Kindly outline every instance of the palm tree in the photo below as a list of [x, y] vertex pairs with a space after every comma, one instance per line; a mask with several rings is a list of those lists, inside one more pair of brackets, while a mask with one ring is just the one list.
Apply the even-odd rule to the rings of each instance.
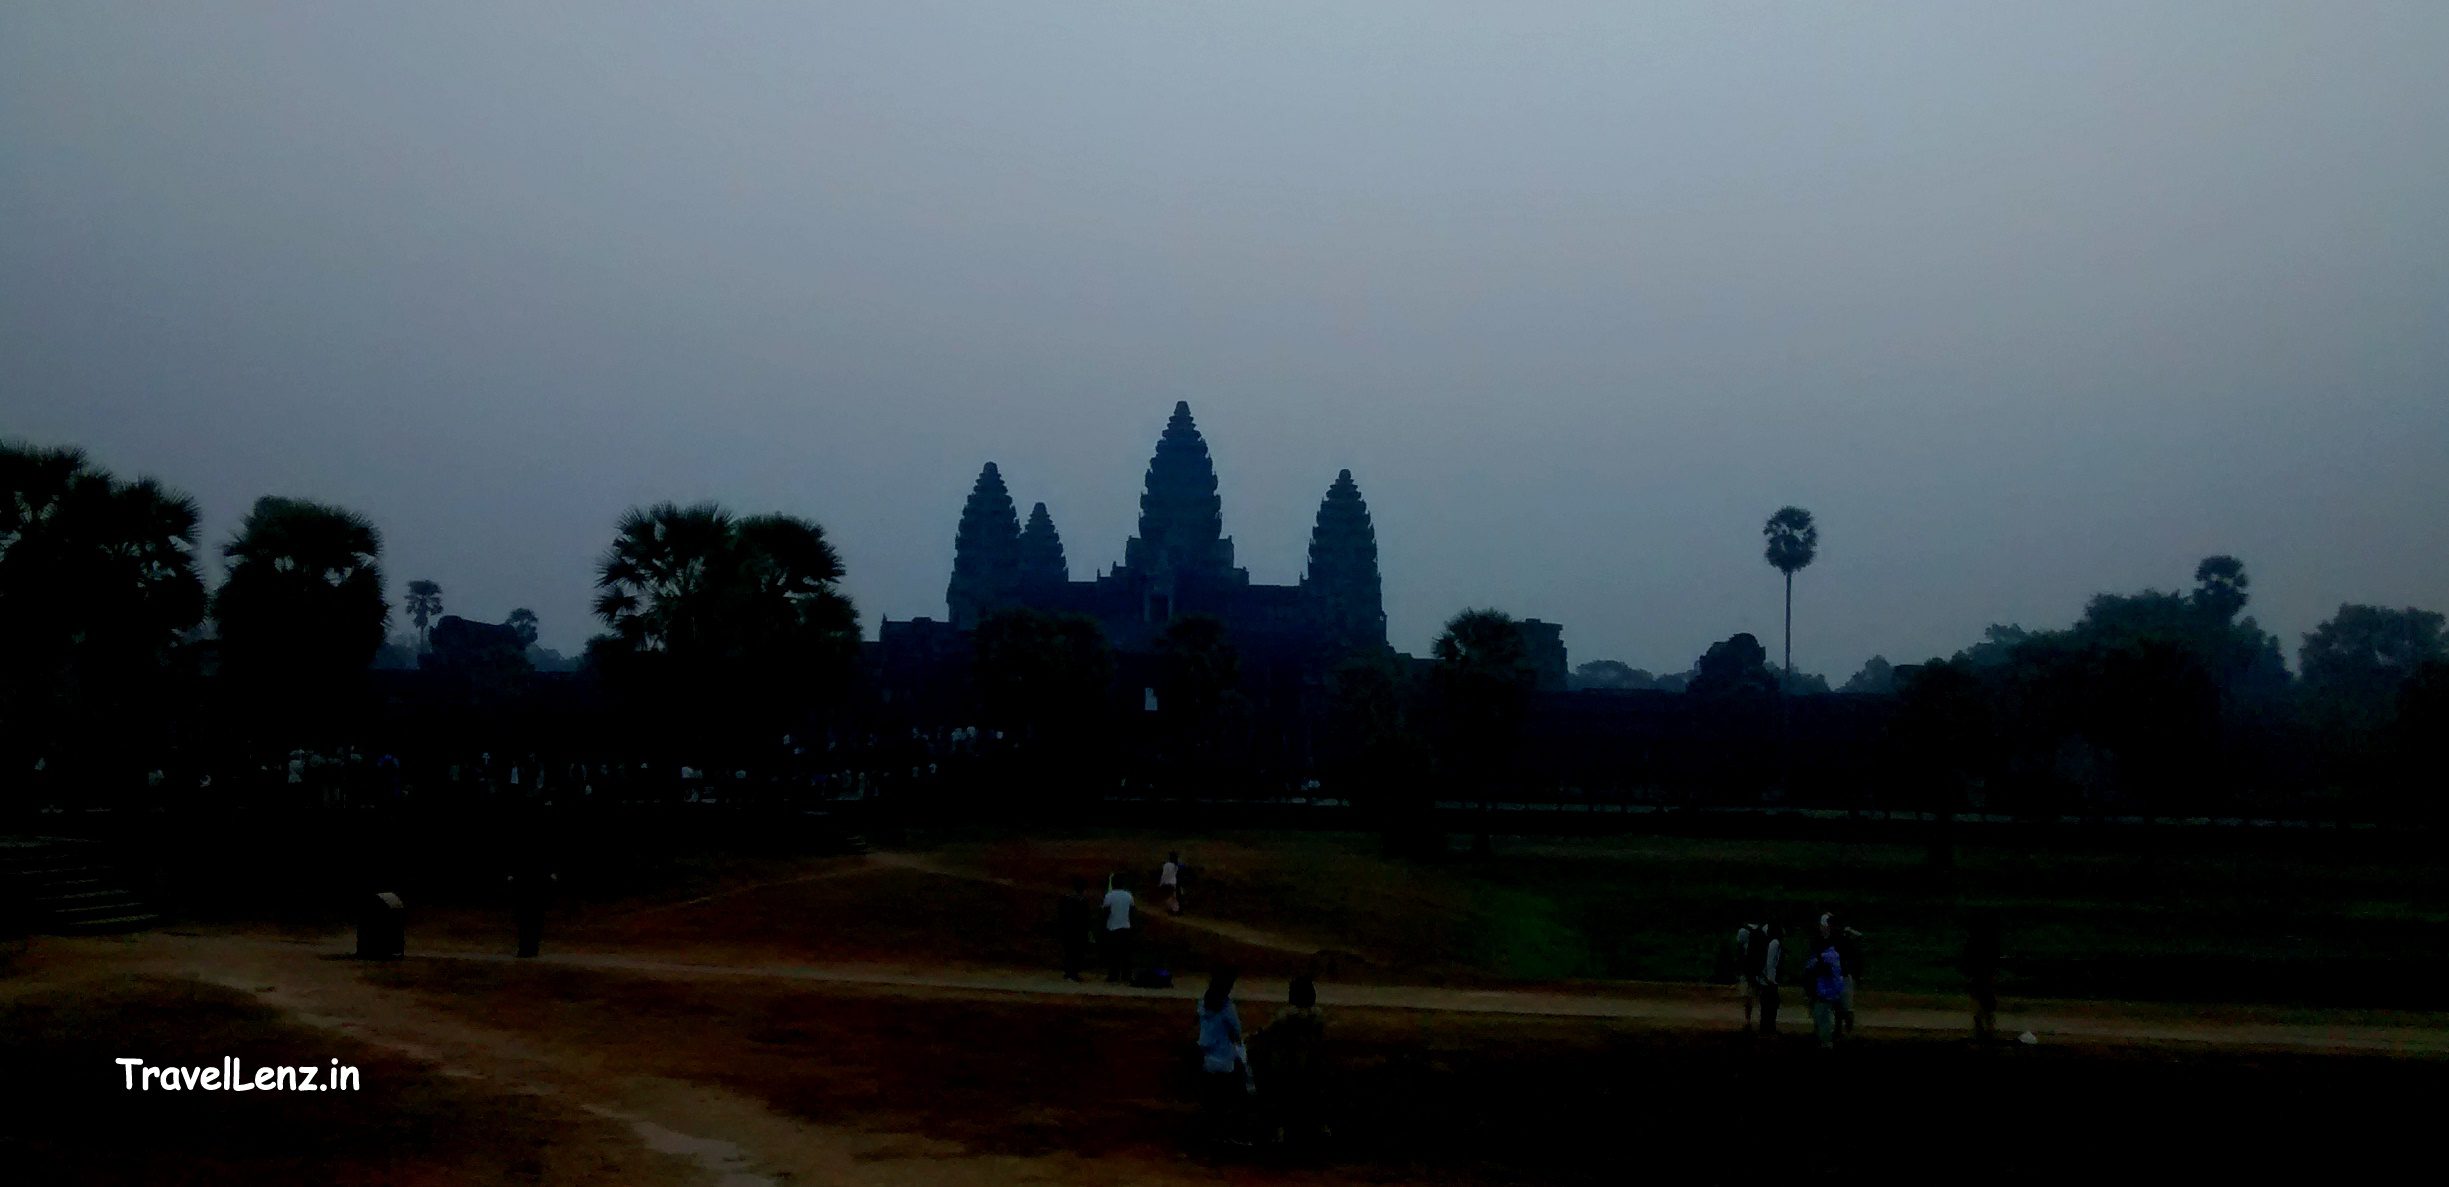
[[717, 574], [730, 560], [734, 519], [729, 512], [710, 502], [684, 507], [668, 502], [626, 512], [617, 526], [615, 540], [599, 563], [595, 610], [619, 641], [635, 651], [685, 650], [695, 639], [698, 596], [721, 579]]
[[303, 500], [270, 496], [258, 500], [223, 553], [229, 564], [228, 575], [212, 599], [212, 615], [218, 627], [224, 670], [259, 697], [271, 719], [287, 723], [329, 714], [340, 702], [334, 698], [365, 672], [380, 646], [388, 613], [379, 566], [380, 535], [370, 521], [352, 511]]
[[533, 647], [540, 634], [537, 613], [530, 608], [520, 607], [511, 611], [505, 622], [516, 634], [522, 648]]
[[1791, 633], [1792, 580], [1794, 573], [1807, 566], [1815, 559], [1818, 535], [1812, 516], [1806, 509], [1787, 505], [1774, 513], [1764, 525], [1763, 534], [1767, 541], [1765, 553], [1769, 563], [1783, 574], [1785, 579], [1785, 669], [1788, 677], [1792, 677]]
[[124, 483], [89, 465], [80, 452], [0, 443], [0, 633], [0, 653], [9, 656], [0, 683], [0, 750], [25, 745], [71, 760], [124, 767], [142, 760], [126, 746], [127, 722], [157, 715], [177, 649], [204, 614], [205, 594], [195, 555], [199, 515], [194, 501], [147, 478]]
[[844, 571], [837, 553], [816, 523], [784, 515], [736, 517], [716, 504], [661, 504], [627, 511], [598, 567], [596, 612], [612, 632], [590, 644], [590, 657], [641, 697], [661, 702], [663, 718], [696, 722], [695, 734], [718, 749], [765, 732], [791, 732], [805, 725], [804, 716], [826, 703], [855, 658], [858, 632], [855, 609], [837, 585]]
[[435, 581], [420, 579], [408, 583], [402, 609], [418, 631], [420, 643], [430, 648], [430, 621], [443, 613], [444, 607], [441, 587]]

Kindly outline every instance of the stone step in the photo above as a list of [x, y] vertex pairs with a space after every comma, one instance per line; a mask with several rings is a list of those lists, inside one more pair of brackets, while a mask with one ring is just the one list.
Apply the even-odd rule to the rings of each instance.
[[103, 934], [137, 930], [160, 923], [160, 918], [111, 866], [102, 847], [92, 843], [45, 839], [12, 842], [0, 847], [0, 893], [26, 912], [27, 923], [35, 929], [60, 934]]
[[51, 908], [52, 915], [60, 921], [73, 921], [124, 914], [134, 911], [142, 911], [144, 904], [132, 896], [123, 896], [101, 901], [83, 904], [58, 906]]
[[161, 921], [159, 916], [149, 912], [138, 911], [104, 918], [93, 918], [55, 923], [55, 929], [64, 934], [82, 934], [86, 935], [117, 934], [142, 930], [158, 925]]

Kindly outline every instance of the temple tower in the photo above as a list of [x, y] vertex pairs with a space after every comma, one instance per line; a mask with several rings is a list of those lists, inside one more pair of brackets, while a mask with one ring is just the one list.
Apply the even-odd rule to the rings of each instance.
[[946, 597], [951, 624], [960, 629], [974, 628], [982, 617], [1009, 602], [1019, 577], [1021, 532], [1015, 506], [995, 463], [985, 464], [963, 509], [956, 535], [954, 566]]
[[1186, 402], [1178, 402], [1159, 440], [1146, 472], [1138, 534], [1126, 543], [1125, 567], [1147, 579], [1228, 579], [1233, 573], [1233, 543], [1221, 533], [1221, 502], [1211, 458]]
[[1019, 535], [1017, 547], [1017, 573], [1019, 585], [1025, 589], [1038, 589], [1065, 584], [1070, 578], [1061, 540], [1045, 504], [1039, 502], [1034, 504], [1026, 525]]
[[1382, 647], [1385, 642], [1385, 619], [1374, 529], [1367, 506], [1349, 470], [1342, 470], [1322, 500], [1313, 531], [1303, 588], [1312, 594], [1336, 636], [1351, 648]]

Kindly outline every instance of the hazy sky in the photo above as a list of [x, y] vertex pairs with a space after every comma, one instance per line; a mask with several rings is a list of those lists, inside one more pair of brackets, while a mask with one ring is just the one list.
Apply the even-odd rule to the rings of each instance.
[[390, 580], [438, 579], [452, 610], [490, 619], [529, 604], [555, 647], [583, 641], [592, 563], [628, 504], [700, 497], [817, 518], [840, 545], [863, 622], [941, 613], [956, 516], [980, 462], [998, 461], [1020, 501], [1050, 504], [1078, 577], [1119, 560], [1150, 449], [1175, 399], [1190, 400], [1216, 456], [1228, 529], [1255, 581], [1295, 580], [1318, 499], [1341, 466], [1353, 469], [1377, 519], [1393, 642], [1421, 652], [1445, 615], [1481, 603], [1564, 623], [1571, 655], [1679, 671], [1713, 639], [1749, 629], [1776, 651], [1781, 587], [1760, 556], [1759, 522], [1789, 501], [1819, 515], [1824, 554], [1797, 582], [1797, 663], [1841, 679], [1875, 651], [1900, 661], [1956, 650], [1992, 621], [2063, 625], [2095, 590], [2182, 585], [2206, 552], [2246, 560], [2257, 614], [2290, 644], [2343, 601], [2449, 606], [2449, 4], [1223, 4], [125, 4], [13, 0], [0, 7], [0, 435], [82, 445], [113, 470], [155, 474], [200, 498], [214, 550], [260, 493], [331, 499], [379, 522]]

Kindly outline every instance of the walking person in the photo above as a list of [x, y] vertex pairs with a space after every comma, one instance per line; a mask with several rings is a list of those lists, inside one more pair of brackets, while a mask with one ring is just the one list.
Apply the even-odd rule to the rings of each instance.
[[1096, 923], [1097, 904], [1090, 898], [1087, 879], [1074, 878], [1069, 893], [1058, 902], [1056, 925], [1062, 956], [1065, 981], [1079, 982], [1088, 957], [1088, 953]]
[[1837, 1028], [1837, 1012], [1843, 991], [1842, 964], [1833, 936], [1833, 926], [1825, 926], [1827, 919], [1824, 915], [1822, 933], [1816, 938], [1813, 950], [1802, 967], [1801, 973], [1813, 1021], [1814, 1034], [1820, 1050], [1833, 1050]]
[[1995, 909], [1986, 909], [1975, 913], [1969, 922], [1967, 940], [1961, 961], [1961, 969], [1966, 979], [1974, 1010], [1973, 1028], [1975, 1042], [1986, 1045], [1995, 1039], [1996, 987], [2003, 946], [2001, 922]]
[[1317, 1007], [1314, 980], [1305, 974], [1294, 978], [1289, 987], [1287, 1007], [1271, 1019], [1257, 1038], [1258, 1069], [1262, 1071], [1260, 1102], [1271, 1118], [1273, 1135], [1277, 1142], [1330, 1136], [1323, 1117], [1324, 1087], [1324, 1017]]
[[1132, 972], [1134, 940], [1133, 916], [1134, 898], [1120, 874], [1109, 878], [1109, 888], [1100, 905], [1104, 913], [1104, 927], [1101, 943], [1108, 970], [1107, 983], [1128, 983]]
[[1251, 1144], [1246, 1132], [1247, 1109], [1252, 1083], [1243, 1030], [1232, 995], [1237, 981], [1237, 971], [1230, 965], [1217, 968], [1198, 1004], [1198, 1040], [1201, 1058], [1201, 1106], [1212, 1138], [1241, 1147]]
[[1772, 922], [1761, 931], [1756, 963], [1752, 965], [1751, 971], [1758, 1001], [1759, 1034], [1775, 1035], [1780, 997], [1779, 974], [1782, 957], [1782, 926]]
[[1161, 868], [1159, 878], [1159, 895], [1171, 915], [1180, 915], [1182, 910], [1180, 884], [1181, 866], [1178, 852], [1170, 852]]

